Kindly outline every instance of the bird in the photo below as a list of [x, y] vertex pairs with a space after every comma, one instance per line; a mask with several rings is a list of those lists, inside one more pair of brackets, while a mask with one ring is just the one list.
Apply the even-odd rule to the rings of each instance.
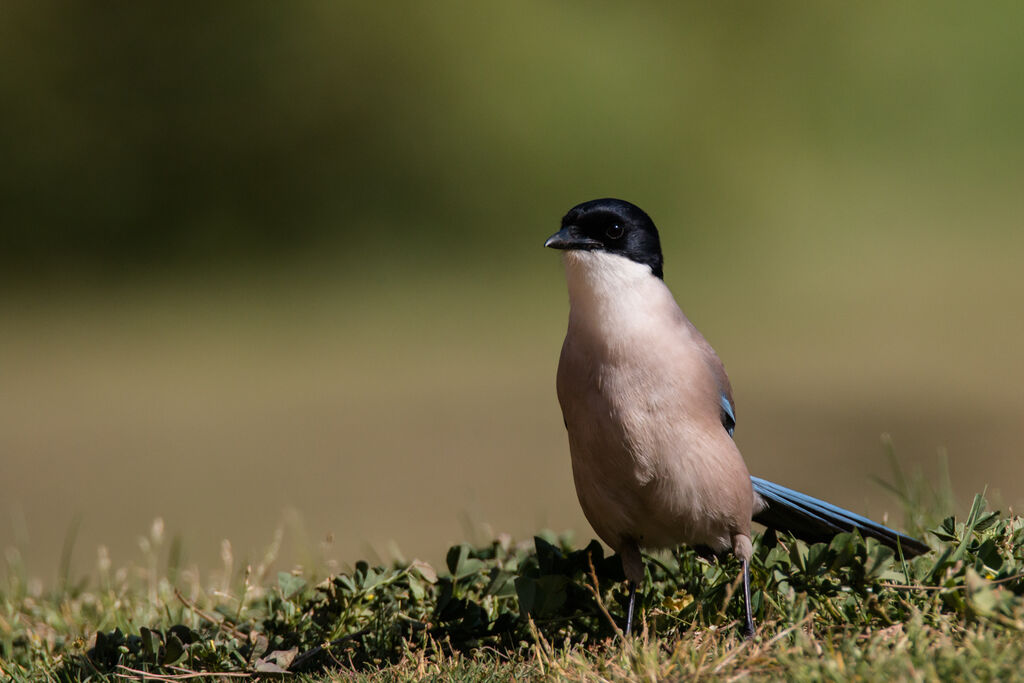
[[558, 364], [556, 389], [568, 438], [575, 489], [584, 514], [598, 536], [619, 555], [629, 590], [625, 635], [631, 634], [637, 589], [644, 581], [643, 549], [669, 548], [683, 544], [720, 554], [731, 552], [741, 561], [746, 637], [755, 633], [751, 604], [752, 521], [812, 542], [828, 541], [838, 532], [855, 530], [911, 557], [929, 551], [927, 544], [827, 502], [751, 475], [734, 440], [736, 413], [731, 384], [719, 356], [680, 308], [663, 279], [663, 258], [658, 230], [649, 215], [631, 202], [604, 197], [579, 204], [565, 213], [558, 231], [547, 239], [543, 246], [562, 251], [569, 301], [568, 325]]

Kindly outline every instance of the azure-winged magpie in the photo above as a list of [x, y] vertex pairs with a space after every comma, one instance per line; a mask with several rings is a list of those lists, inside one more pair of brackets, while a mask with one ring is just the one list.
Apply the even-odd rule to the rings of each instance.
[[563, 251], [570, 303], [569, 321], [557, 371], [557, 391], [569, 440], [575, 486], [584, 513], [598, 535], [620, 555], [630, 589], [626, 634], [631, 630], [637, 587], [645, 577], [640, 548], [661, 548], [684, 544], [709, 547], [714, 552], [732, 551], [742, 563], [747, 635], [754, 634], [750, 597], [751, 520], [814, 542], [830, 539], [837, 532], [854, 529], [912, 557], [929, 549], [925, 544], [839, 507], [750, 475], [732, 436], [736, 420], [731, 385], [718, 355], [680, 309], [663, 280], [663, 260], [658, 231], [648, 215], [632, 203], [615, 199], [597, 199], [577, 205], [562, 218], [561, 228], [544, 245]]

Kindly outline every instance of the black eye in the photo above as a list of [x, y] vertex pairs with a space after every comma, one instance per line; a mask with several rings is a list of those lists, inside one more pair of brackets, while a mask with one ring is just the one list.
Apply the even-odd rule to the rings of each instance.
[[607, 237], [611, 239], [617, 239], [622, 237], [624, 231], [623, 227], [619, 224], [614, 224], [607, 228], [606, 233]]

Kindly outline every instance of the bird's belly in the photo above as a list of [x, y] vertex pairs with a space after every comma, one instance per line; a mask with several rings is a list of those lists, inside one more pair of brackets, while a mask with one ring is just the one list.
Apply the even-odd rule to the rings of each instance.
[[706, 465], [700, 449], [705, 447], [700, 438], [690, 439], [685, 429], [673, 430], [674, 438], [670, 445], [646, 435], [597, 433], [608, 429], [591, 425], [589, 429], [577, 430], [570, 444], [576, 490], [584, 514], [602, 540], [617, 550], [627, 538], [647, 548], [669, 547], [682, 543], [708, 546], [718, 551], [731, 548], [731, 521], [714, 502], [720, 483]]
[[[719, 392], [698, 345], [673, 343], [659, 335], [643, 335], [621, 348], [632, 349], [643, 346], [650, 352], [644, 355], [627, 353], [618, 347], [605, 347], [595, 338], [573, 328], [571, 321], [559, 367], [558, 392], [569, 438], [576, 489], [583, 511], [599, 536], [617, 551], [627, 540], [651, 548], [680, 544], [705, 545], [717, 551], [731, 548], [734, 534], [749, 535], [753, 498], [749, 475], [738, 450], [721, 422]], [[627, 321], [612, 329], [628, 328]]]

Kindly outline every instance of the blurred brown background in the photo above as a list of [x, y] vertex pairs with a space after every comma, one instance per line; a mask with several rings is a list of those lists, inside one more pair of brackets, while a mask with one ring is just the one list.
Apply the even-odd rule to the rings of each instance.
[[567, 303], [558, 256], [540, 246], [573, 204], [599, 196], [621, 196], [647, 209], [663, 232], [667, 283], [726, 362], [737, 396], [739, 441], [752, 472], [900, 524], [899, 504], [870, 477], [890, 477], [880, 435], [891, 433], [901, 463], [936, 480], [943, 451], [960, 505], [987, 485], [1006, 505], [1024, 501], [1024, 356], [1024, 209], [1024, 6], [1010, 2], [966, 6], [953, 2], [835, 5], [527, 2], [493, 9], [445, 2], [391, 9], [376, 3], [320, 2], [124, 3], [120, 6], [17, 1], [0, 6], [0, 546], [24, 559], [31, 574], [53, 580], [64, 539], [75, 536], [75, 573], [90, 573], [102, 543], [119, 563], [138, 556], [137, 540], [158, 516], [183, 543], [188, 563], [214, 565], [225, 537], [241, 558], [260, 556], [279, 525], [287, 527], [285, 560], [311, 563], [401, 554], [438, 559], [449, 543], [506, 531], [523, 538], [544, 527], [592, 535], [577, 507], [553, 381]]

